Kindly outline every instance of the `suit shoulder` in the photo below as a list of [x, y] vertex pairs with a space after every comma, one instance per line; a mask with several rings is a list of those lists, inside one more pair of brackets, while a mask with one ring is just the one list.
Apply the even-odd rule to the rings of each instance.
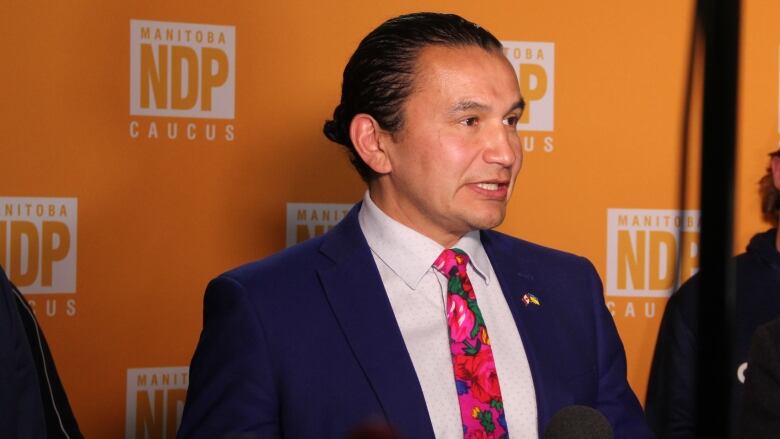
[[270, 255], [262, 259], [247, 263], [220, 274], [217, 278], [229, 279], [242, 285], [254, 284], [259, 277], [268, 282], [275, 278], [290, 278], [303, 271], [313, 271], [325, 262], [319, 250], [324, 237], [320, 236], [308, 240]]
[[592, 263], [585, 257], [561, 250], [555, 249], [508, 235], [497, 231], [490, 230], [488, 231], [483, 231], [483, 241], [488, 245], [493, 245], [502, 247], [511, 254], [521, 257], [527, 261], [536, 264], [548, 266], [553, 265], [570, 267], [573, 266], [583, 266], [593, 267]]

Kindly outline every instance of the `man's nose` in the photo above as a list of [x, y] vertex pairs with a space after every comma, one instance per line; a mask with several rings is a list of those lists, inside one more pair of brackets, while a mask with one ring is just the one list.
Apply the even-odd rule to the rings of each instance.
[[490, 132], [485, 140], [484, 160], [489, 163], [493, 163], [498, 164], [504, 167], [512, 167], [518, 158], [519, 150], [519, 140], [515, 131], [505, 125], [501, 124], [501, 126], [490, 130]]

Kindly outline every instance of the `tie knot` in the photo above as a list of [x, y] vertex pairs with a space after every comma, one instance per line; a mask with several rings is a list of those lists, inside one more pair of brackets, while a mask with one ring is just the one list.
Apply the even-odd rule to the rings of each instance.
[[469, 261], [468, 255], [462, 250], [457, 248], [446, 249], [445, 248], [433, 264], [434, 268], [441, 272], [445, 277], [449, 278], [454, 274], [462, 276], [465, 276], [466, 272], [466, 267]]

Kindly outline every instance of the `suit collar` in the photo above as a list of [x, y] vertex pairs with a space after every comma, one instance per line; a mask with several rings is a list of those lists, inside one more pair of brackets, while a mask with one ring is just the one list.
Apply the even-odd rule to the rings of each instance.
[[[531, 371], [536, 396], [538, 424], [540, 435], [552, 414], [545, 396], [545, 382], [556, 377], [548, 376], [548, 371], [543, 367], [550, 364], [544, 357], [550, 348], [546, 330], [555, 320], [556, 316], [551, 314], [549, 307], [545, 307], [545, 292], [537, 290], [536, 265], [530, 258], [521, 241], [507, 237], [495, 231], [483, 231], [481, 235], [483, 245], [492, 265], [521, 337]], [[525, 294], [532, 294], [539, 299], [540, 305], [522, 303]]]
[[361, 206], [359, 202], [338, 225], [324, 237], [320, 251], [333, 261], [334, 265], [317, 271], [328, 300], [345, 336], [380, 403], [388, 422], [404, 436], [413, 437], [433, 437], [433, 432], [421, 388], [378, 271], [365, 238], [362, 233], [358, 221], [358, 212]]

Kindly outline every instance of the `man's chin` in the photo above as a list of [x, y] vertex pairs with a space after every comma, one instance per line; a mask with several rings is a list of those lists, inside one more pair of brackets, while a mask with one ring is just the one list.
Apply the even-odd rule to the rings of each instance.
[[492, 212], [488, 214], [478, 215], [472, 215], [469, 222], [472, 230], [485, 230], [494, 228], [500, 225], [503, 221], [505, 217], [505, 209], [500, 212]]

